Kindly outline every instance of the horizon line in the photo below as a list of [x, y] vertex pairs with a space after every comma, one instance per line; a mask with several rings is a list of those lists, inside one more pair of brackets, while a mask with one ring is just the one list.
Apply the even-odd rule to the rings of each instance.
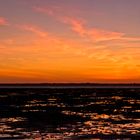
[[0, 85], [10, 85], [21, 84], [22, 85], [27, 84], [31, 85], [29, 84], [36, 84], [34, 85], [39, 84], [43, 84], [41, 85], [48, 84], [100, 84], [98, 85], [103, 84], [117, 84], [115, 85], [120, 84], [140, 84], [140, 82], [129, 82], [131, 83], [127, 82], [119, 82], [121, 83], [117, 82], [101, 82], [103, 83], [97, 82], [48, 82], [44, 83], [44, 82], [39, 83], [41, 82], [36, 83], [32, 82], [33, 83], [27, 82], [18, 83], [14, 82], [16, 83], [0, 83]]

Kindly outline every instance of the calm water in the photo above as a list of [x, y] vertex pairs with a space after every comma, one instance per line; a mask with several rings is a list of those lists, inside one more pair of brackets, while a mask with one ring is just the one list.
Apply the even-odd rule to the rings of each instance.
[[68, 89], [55, 89], [0, 89], [0, 138], [4, 140], [5, 139], [22, 139], [51, 140], [68, 140], [87, 139], [91, 140], [94, 139], [98, 140], [102, 139], [114, 139], [118, 140], [123, 139], [129, 140], [130, 139], [140, 139], [140, 89], [103, 89], [91, 89], [93, 88], [87, 89], [78, 89], [74, 88]]

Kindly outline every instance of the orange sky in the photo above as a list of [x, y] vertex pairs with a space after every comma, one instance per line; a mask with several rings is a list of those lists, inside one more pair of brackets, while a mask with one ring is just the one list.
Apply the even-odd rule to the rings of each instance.
[[28, 1], [14, 0], [10, 2], [7, 0], [0, 2], [0, 83], [8, 83], [49, 82], [128, 82], [140, 82], [140, 28], [139, 30], [140, 21], [139, 17], [140, 1], [138, 0], [132, 3], [130, 0], [118, 0], [117, 2], [114, 0], [109, 0], [107, 2], [100, 0], [93, 0], [92, 2], [89, 0], [77, 0], [76, 2], [73, 0], [67, 2], [63, 0], [58, 1], [54, 0], [51, 1], [47, 0], [42, 1], [40, 0], [32, 0]]

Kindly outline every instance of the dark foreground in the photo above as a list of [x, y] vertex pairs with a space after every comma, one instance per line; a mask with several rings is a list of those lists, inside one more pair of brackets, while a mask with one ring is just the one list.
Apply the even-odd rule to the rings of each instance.
[[62, 88], [58, 89], [52, 88], [48, 89], [38, 88], [37, 89], [31, 88], [18, 89], [16, 88], [8, 89], [0, 89], [0, 137], [2, 140], [7, 139], [21, 139], [52, 140], [65, 140], [98, 139], [108, 139], [117, 139], [115, 140], [125, 139], [130, 140], [128, 139], [140, 140], [140, 89], [130, 88], [100, 88], [97, 89], [93, 88], [76, 88]]

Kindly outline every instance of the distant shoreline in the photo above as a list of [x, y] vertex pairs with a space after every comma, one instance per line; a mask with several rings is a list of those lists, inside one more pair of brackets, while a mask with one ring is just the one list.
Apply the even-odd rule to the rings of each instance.
[[56, 88], [60, 89], [77, 88], [83, 88], [81, 89], [90, 88], [103, 88], [101, 89], [106, 88], [131, 88], [129, 89], [136, 88], [140, 88], [140, 84], [102, 84], [86, 83], [68, 83], [66, 84], [62, 83], [64, 84], [60, 83], [48, 83], [46, 84], [0, 84], [0, 89], [12, 89], [17, 88], [15, 89], [30, 88], [40, 89], [38, 88], [44, 89], [42, 88], [47, 89], [47, 88], [52, 89], [56, 89]]

